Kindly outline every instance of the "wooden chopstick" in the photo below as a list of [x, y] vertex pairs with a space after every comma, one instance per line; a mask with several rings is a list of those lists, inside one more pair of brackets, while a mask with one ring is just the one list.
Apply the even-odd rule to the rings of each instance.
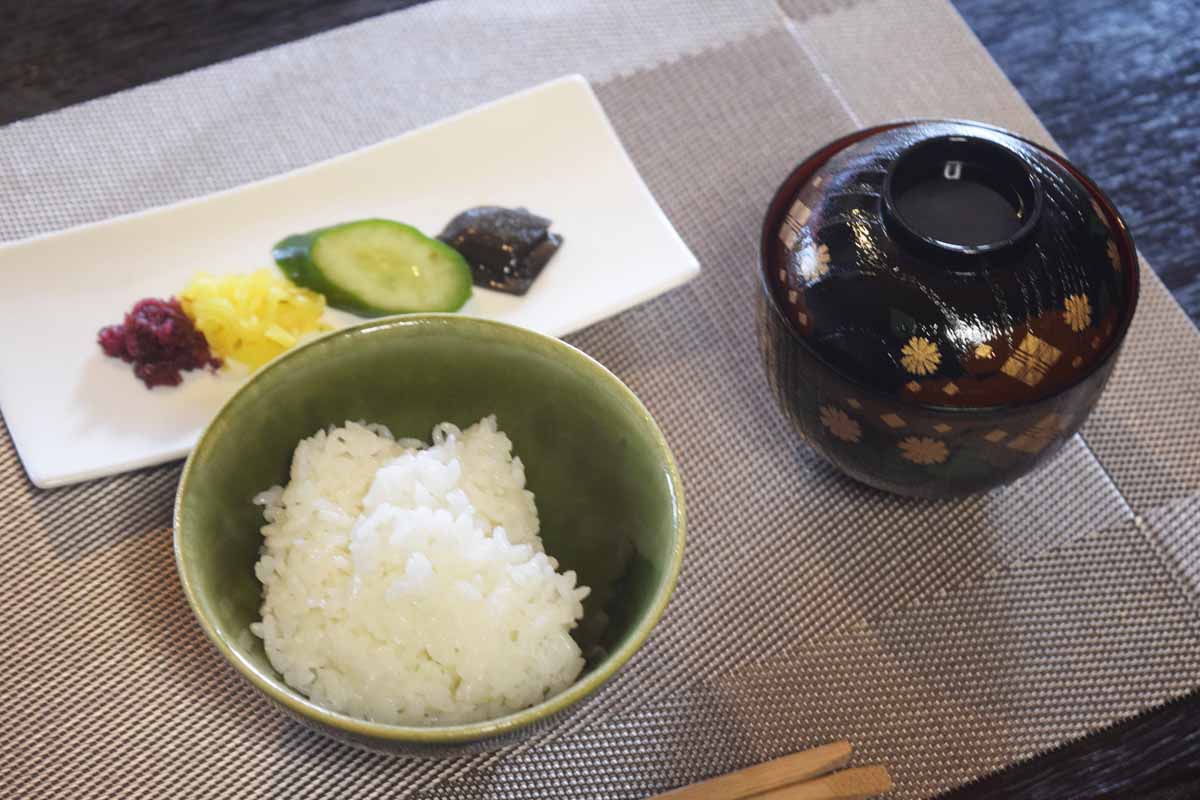
[[882, 766], [867, 766], [845, 770], [807, 781], [785, 786], [752, 796], [752, 800], [863, 800], [888, 791], [892, 788], [892, 781], [886, 769]]
[[657, 795], [650, 800], [737, 800], [761, 795], [767, 792], [822, 776], [845, 765], [851, 756], [852, 748], [848, 741], [839, 741], [830, 744], [792, 754], [771, 761]]

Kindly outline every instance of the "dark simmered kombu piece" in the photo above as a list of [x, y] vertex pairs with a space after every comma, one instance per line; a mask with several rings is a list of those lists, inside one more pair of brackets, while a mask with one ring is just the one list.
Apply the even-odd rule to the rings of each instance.
[[523, 296], [561, 244], [563, 237], [549, 231], [551, 220], [536, 215], [523, 208], [509, 209], [492, 206], [470, 208], [456, 216], [437, 237], [458, 251], [470, 264], [475, 285]]

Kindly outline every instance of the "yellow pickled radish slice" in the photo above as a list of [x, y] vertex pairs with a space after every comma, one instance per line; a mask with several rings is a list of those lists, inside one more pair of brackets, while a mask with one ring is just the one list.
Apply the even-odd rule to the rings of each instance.
[[196, 274], [179, 297], [182, 308], [205, 337], [213, 353], [223, 359], [231, 359], [256, 369], [310, 335], [332, 327], [322, 319], [325, 312], [325, 298], [317, 292], [296, 286], [272, 270], [262, 269], [248, 274], [214, 276], [207, 273]]

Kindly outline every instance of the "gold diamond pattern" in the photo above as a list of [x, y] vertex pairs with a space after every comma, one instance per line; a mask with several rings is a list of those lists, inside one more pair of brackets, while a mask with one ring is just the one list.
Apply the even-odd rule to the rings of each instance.
[[851, 397], [846, 399], [846, 404], [852, 408], [857, 410], [862, 408], [862, 405], [860, 401], [856, 399]]
[[1047, 373], [1062, 356], [1062, 351], [1029, 332], [1014, 352], [1000, 367], [1003, 373], [1032, 387], [1038, 385], [1045, 377]]
[[995, 355], [994, 350], [990, 344], [980, 344], [975, 347], [974, 354], [977, 359], [991, 359]]
[[789, 210], [788, 218], [794, 220], [798, 226], [803, 226], [809, 218], [811, 211], [801, 200], [796, 200]]
[[797, 239], [800, 238], [803, 228], [812, 211], [798, 199], [792, 206], [781, 227], [779, 234], [779, 238], [787, 249], [792, 249]]
[[1015, 437], [1007, 446], [1008, 448], [1031, 454], [1040, 452], [1054, 439], [1061, 429], [1060, 420], [1057, 414], [1052, 413], [1043, 418], [1036, 423], [1031, 428]]
[[1021, 434], [1011, 441], [1007, 446], [1011, 449], [1031, 454], [1039, 452], [1048, 444], [1048, 440], [1043, 440], [1039, 438], [1030, 436], [1026, 434]]
[[895, 429], [904, 427], [908, 424], [905, 420], [895, 413], [888, 413], [880, 416], [881, 420], [890, 427]]
[[960, 391], [959, 387], [953, 382], [949, 382], [943, 387], [942, 391], [949, 396], [953, 396], [959, 393]]
[[1001, 429], [996, 429], [984, 435], [984, 439], [992, 443], [998, 443], [1008, 437], [1008, 433]]
[[792, 304], [796, 303], [798, 299], [798, 292], [793, 289], [788, 291], [788, 302]]
[[913, 380], [904, 385], [909, 391], [914, 393], [919, 392], [921, 386], [917, 381]]
[[944, 434], [952, 430], [952, 426], [944, 423], [939, 423], [933, 426], [933, 428], [936, 432]]

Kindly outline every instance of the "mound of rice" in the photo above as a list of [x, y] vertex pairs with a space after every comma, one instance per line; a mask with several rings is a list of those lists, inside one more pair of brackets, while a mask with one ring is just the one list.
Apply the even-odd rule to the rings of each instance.
[[267, 522], [256, 574], [265, 589], [261, 621], [250, 630], [263, 639], [269, 660], [291, 686], [327, 708], [375, 721], [415, 725], [443, 725], [490, 719], [528, 707], [570, 686], [585, 663], [570, 632], [582, 617], [587, 587], [577, 587], [574, 572], [557, 573], [557, 562], [543, 552], [534, 497], [525, 487], [524, 467], [492, 416], [462, 431], [448, 422], [434, 427], [432, 447], [415, 440], [396, 440], [384, 426], [349, 423], [302, 440], [295, 450], [289, 483], [256, 496]]

